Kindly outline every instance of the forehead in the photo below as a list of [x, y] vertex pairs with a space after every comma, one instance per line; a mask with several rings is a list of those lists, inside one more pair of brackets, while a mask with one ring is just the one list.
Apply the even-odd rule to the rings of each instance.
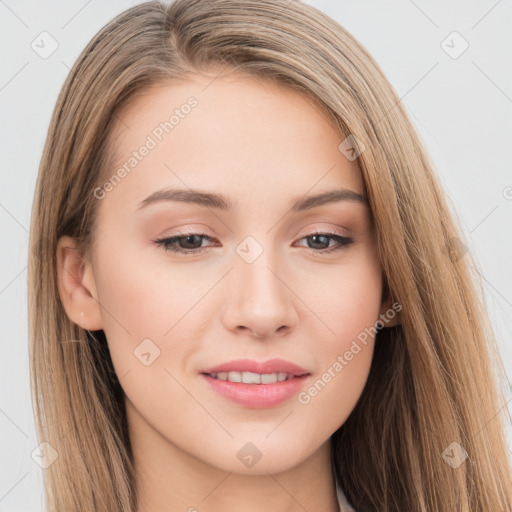
[[121, 167], [125, 168], [122, 181], [109, 195], [109, 200], [124, 201], [135, 208], [142, 199], [164, 186], [213, 190], [235, 197], [237, 205], [266, 196], [266, 205], [274, 199], [283, 203], [285, 196], [296, 197], [311, 192], [319, 192], [333, 188], [343, 188], [364, 194], [363, 181], [356, 163], [347, 159], [337, 148], [345, 137], [336, 127], [334, 121], [315, 101], [287, 87], [238, 73], [225, 76], [207, 75], [192, 75], [186, 80], [154, 86], [139, 93], [118, 113], [114, 132], [115, 164], [109, 171], [109, 176], [115, 174]]

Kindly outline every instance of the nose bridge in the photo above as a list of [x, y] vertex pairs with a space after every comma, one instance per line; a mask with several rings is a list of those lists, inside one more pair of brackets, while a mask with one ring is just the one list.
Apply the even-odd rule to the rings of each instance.
[[271, 246], [267, 239], [265, 246], [250, 235], [244, 241], [240, 243], [236, 250], [239, 257], [235, 267], [235, 271], [237, 275], [237, 280], [240, 280], [240, 297], [245, 301], [254, 302], [254, 305], [259, 308], [267, 303], [270, 307], [271, 302], [281, 302], [286, 300], [282, 282], [275, 275], [282, 266], [278, 260], [278, 256]]
[[290, 328], [296, 322], [296, 315], [293, 302], [293, 295], [287, 287], [282, 262], [269, 241], [269, 236], [261, 243], [254, 237], [248, 236], [235, 249], [237, 253], [235, 260], [231, 290], [232, 296], [229, 301], [230, 310], [227, 316], [231, 329], [247, 328], [253, 331], [256, 335], [267, 336], [278, 329]]

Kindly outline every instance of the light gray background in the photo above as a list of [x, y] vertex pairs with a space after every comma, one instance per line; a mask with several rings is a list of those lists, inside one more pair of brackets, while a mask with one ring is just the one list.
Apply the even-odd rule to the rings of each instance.
[[[512, 73], [510, 63], [512, 35], [512, 5], [510, 0], [453, 1], [399, 0], [390, 1], [317, 0], [308, 2], [331, 16], [352, 33], [374, 56], [399, 94], [436, 164], [443, 184], [460, 218], [482, 275], [487, 302], [508, 373], [512, 378], [512, 240], [512, 129]], [[0, 379], [1, 396], [0, 401], [0, 512], [12, 511], [43, 510], [42, 470], [30, 457], [37, 445], [29, 388], [26, 295], [28, 232], [31, 205], [39, 162], [52, 110], [66, 75], [82, 49], [98, 30], [115, 15], [138, 2], [117, 0], [108, 3], [97, 0], [75, 1], [18, 2], [0, 1], [1, 46], [0, 103], [2, 113], [0, 211], [2, 238], [0, 292], [0, 311], [3, 328]], [[33, 41], [41, 47], [41, 38], [46, 37], [45, 49], [50, 49], [48, 36], [39, 36], [45, 30], [58, 42], [58, 48], [48, 58], [42, 59], [31, 47]], [[506, 384], [504, 410], [512, 405], [512, 390]], [[455, 59], [465, 42], [453, 33], [458, 32], [470, 46]], [[507, 433], [512, 447], [510, 426]]]

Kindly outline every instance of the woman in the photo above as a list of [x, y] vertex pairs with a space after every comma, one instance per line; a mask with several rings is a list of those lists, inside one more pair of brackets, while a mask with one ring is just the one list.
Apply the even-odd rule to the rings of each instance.
[[40, 168], [32, 215], [29, 264], [31, 369], [40, 440], [47, 443], [44, 475], [49, 511], [261, 510], [451, 511], [508, 511], [512, 505], [511, 473], [491, 358], [502, 369], [469, 256], [432, 166], [395, 92], [371, 57], [341, 26], [309, 5], [273, 0], [179, 0], [169, 5], [151, 2], [132, 7], [104, 26], [80, 55], [63, 87], [54, 112]]

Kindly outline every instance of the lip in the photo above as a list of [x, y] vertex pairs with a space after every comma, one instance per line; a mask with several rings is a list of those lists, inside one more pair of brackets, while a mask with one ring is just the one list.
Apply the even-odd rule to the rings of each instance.
[[224, 397], [233, 402], [248, 408], [263, 409], [276, 406], [287, 400], [300, 391], [309, 375], [305, 375], [288, 380], [269, 384], [246, 384], [220, 380], [212, 377], [206, 374], [200, 376], [205, 379], [209, 386], [215, 391]]
[[246, 371], [256, 373], [265, 374], [281, 372], [290, 374], [296, 376], [301, 376], [309, 373], [307, 370], [294, 363], [282, 359], [277, 358], [260, 362], [255, 360], [247, 359], [240, 359], [234, 360], [211, 367], [201, 371], [201, 373], [214, 373], [234, 371], [238, 371], [242, 372]]
[[[230, 401], [248, 408], [262, 409], [274, 407], [286, 401], [299, 392], [310, 375], [305, 369], [293, 363], [280, 359], [274, 359], [262, 362], [246, 359], [238, 359], [208, 368], [201, 372], [201, 376], [212, 389]], [[209, 373], [230, 372], [228, 371], [251, 372], [263, 374], [268, 373], [287, 373], [295, 377], [288, 380], [267, 384], [250, 384], [225, 381], [211, 377]]]

